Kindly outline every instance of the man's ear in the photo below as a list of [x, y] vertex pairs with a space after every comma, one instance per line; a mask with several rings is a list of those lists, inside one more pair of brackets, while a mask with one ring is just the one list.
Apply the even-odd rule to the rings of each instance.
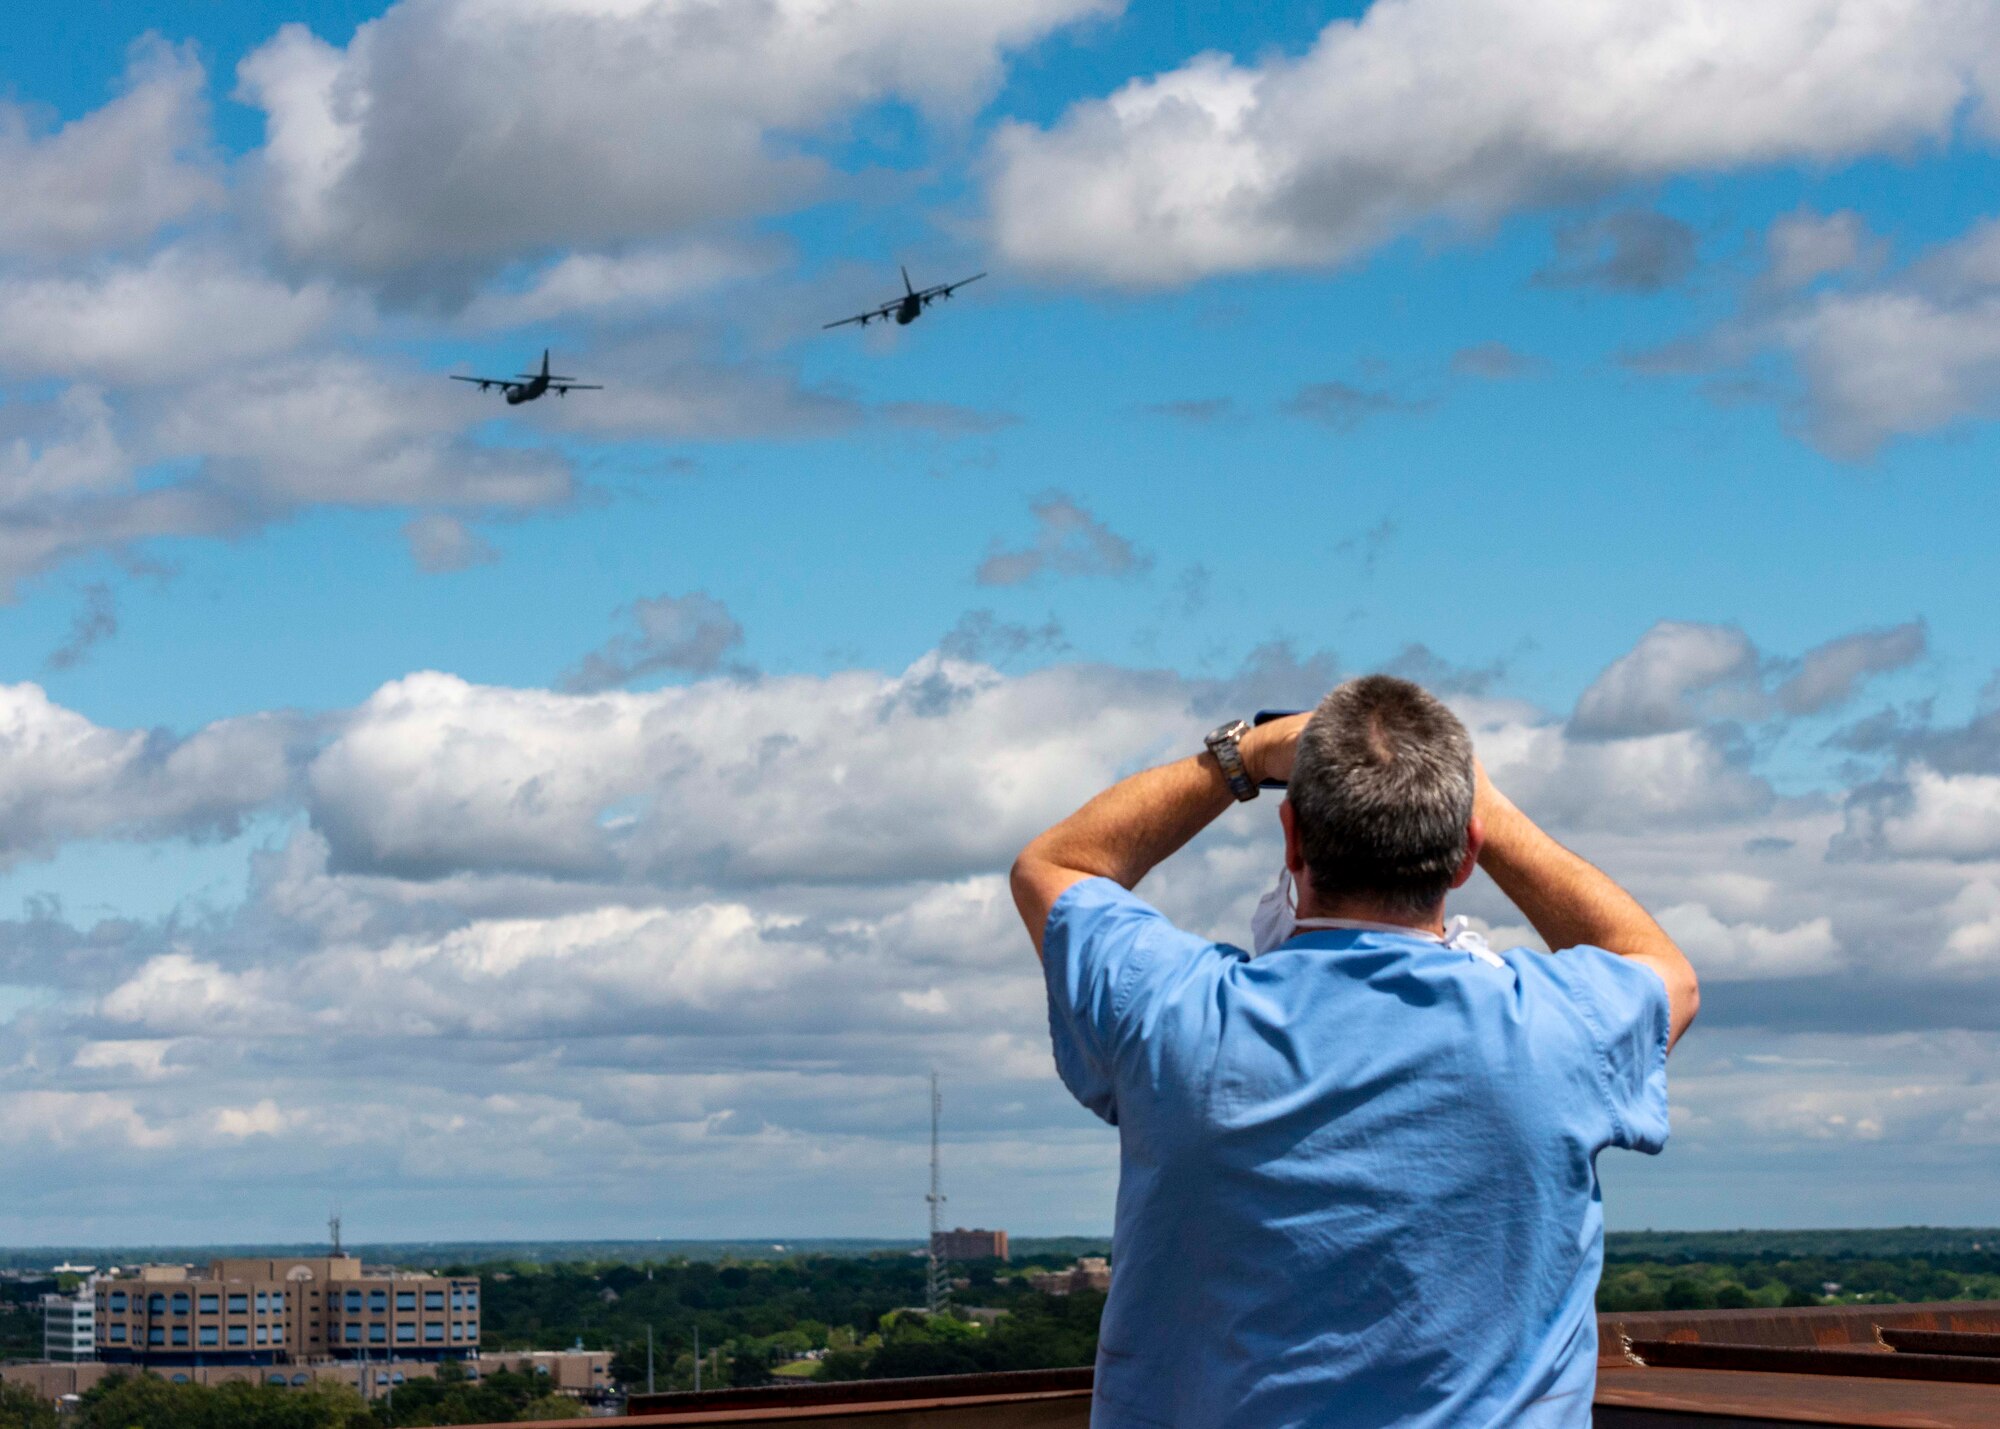
[[1450, 885], [1454, 889], [1461, 887], [1468, 881], [1477, 867], [1479, 855], [1484, 844], [1484, 830], [1480, 819], [1475, 813], [1468, 822], [1465, 855]]
[[1280, 802], [1280, 819], [1285, 841], [1285, 865], [1292, 875], [1295, 883], [1302, 883], [1305, 878], [1305, 863], [1297, 827], [1295, 810], [1288, 799]]

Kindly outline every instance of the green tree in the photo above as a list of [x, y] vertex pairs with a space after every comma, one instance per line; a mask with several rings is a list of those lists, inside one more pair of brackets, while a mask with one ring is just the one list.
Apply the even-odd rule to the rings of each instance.
[[22, 1386], [0, 1382], [0, 1429], [57, 1429], [58, 1418], [54, 1405]]

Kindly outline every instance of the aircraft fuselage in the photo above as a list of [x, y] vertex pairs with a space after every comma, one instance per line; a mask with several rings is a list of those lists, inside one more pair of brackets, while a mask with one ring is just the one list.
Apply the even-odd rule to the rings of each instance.
[[539, 375], [529, 381], [508, 386], [505, 392], [505, 400], [510, 405], [516, 405], [535, 400], [544, 395], [548, 388], [548, 377]]
[[912, 294], [901, 301], [895, 312], [895, 320], [900, 325], [907, 325], [915, 320], [922, 312], [922, 303], [916, 295]]

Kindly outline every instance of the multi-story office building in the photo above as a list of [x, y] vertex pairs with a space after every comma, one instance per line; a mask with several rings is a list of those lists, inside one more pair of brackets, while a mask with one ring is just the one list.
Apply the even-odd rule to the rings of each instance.
[[940, 1230], [933, 1235], [933, 1253], [943, 1260], [1009, 1259], [1008, 1233], [1003, 1230], [969, 1229], [960, 1227], [948, 1231]]
[[43, 1295], [41, 1302], [44, 1319], [44, 1357], [50, 1360], [69, 1361], [91, 1360], [95, 1354], [95, 1297], [87, 1284], [74, 1294], [52, 1293]]
[[343, 1359], [432, 1361], [476, 1355], [480, 1339], [479, 1280], [365, 1269], [358, 1258], [343, 1255], [317, 1258], [216, 1260], [203, 1270], [180, 1266], [149, 1266], [99, 1279], [93, 1288], [97, 1358], [114, 1363], [277, 1364]]

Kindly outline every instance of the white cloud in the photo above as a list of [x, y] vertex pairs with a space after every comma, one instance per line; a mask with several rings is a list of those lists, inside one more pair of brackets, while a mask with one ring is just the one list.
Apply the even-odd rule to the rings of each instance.
[[1906, 797], [1889, 804], [1871, 806], [1875, 815], [1874, 840], [1886, 851], [1897, 856], [1971, 860], [2000, 857], [2000, 775], [1973, 773], [1944, 774], [1919, 762], [1906, 771]]
[[824, 174], [796, 141], [884, 99], [905, 99], [939, 114], [966, 116], [999, 85], [1003, 55], [1067, 23], [1114, 8], [1105, 0], [860, 0], [839, 4], [802, 0], [719, 7], [693, 0], [499, 0], [403, 0], [338, 49], [291, 25], [241, 64], [242, 94], [268, 114], [263, 178], [275, 228], [292, 253], [378, 277], [439, 265], [475, 269], [567, 247], [589, 251], [744, 216], [810, 194]]
[[1757, 678], [1758, 652], [1741, 630], [1731, 627], [1663, 620], [1648, 630], [1634, 649], [1611, 664], [1579, 698], [1571, 723], [1572, 732], [1582, 738], [1615, 738], [1666, 733], [1692, 727], [1701, 721], [1700, 698], [1741, 690]]
[[484, 414], [464, 391], [419, 374], [389, 372], [352, 357], [330, 355], [268, 364], [250, 371], [213, 378], [179, 396], [159, 422], [153, 439], [164, 455], [201, 458], [207, 479], [256, 503], [284, 510], [307, 503], [361, 506], [536, 506], [561, 501], [571, 492], [567, 465], [551, 452], [473, 443], [461, 434]]
[[1835, 972], [1840, 967], [1840, 948], [1829, 917], [1821, 916], [1781, 930], [1754, 923], [1725, 923], [1702, 904], [1690, 902], [1662, 909], [1656, 915], [1663, 926], [1700, 970], [1704, 981], [1722, 982], [1759, 978], [1788, 978]]
[[167, 247], [138, 265], [109, 266], [86, 277], [22, 277], [0, 280], [0, 327], [9, 339], [0, 348], [0, 369], [18, 377], [83, 377], [120, 384], [181, 383], [213, 374], [218, 368], [291, 351], [328, 321], [336, 305], [332, 290], [318, 283], [295, 287], [243, 266], [223, 252]]
[[1670, 0], [1640, 6], [1565, 0], [1378, 0], [1357, 20], [1330, 23], [1307, 54], [1245, 65], [1214, 54], [1073, 107], [1050, 129], [1012, 123], [997, 134], [991, 201], [995, 239], [1012, 260], [1055, 275], [1142, 286], [1278, 266], [1340, 263], [1412, 230], [1485, 224], [1507, 212], [1629, 182], [1787, 162], [1826, 162], [1944, 142], [1967, 105], [1986, 106], [1994, 76], [1984, 60], [2000, 37], [2000, 19], [1990, 7], [1961, 0], [1774, 0], [1747, 6], [1720, 0]]
[[285, 793], [293, 779], [287, 745], [297, 736], [292, 722], [281, 716], [256, 716], [219, 722], [178, 741], [159, 733], [104, 728], [50, 701], [39, 685], [0, 686], [0, 864], [51, 851], [69, 839], [109, 836], [156, 838], [233, 832], [244, 818]]
[[215, 167], [205, 154], [207, 131], [206, 76], [191, 47], [178, 49], [150, 40], [135, 45], [120, 95], [101, 108], [69, 122], [50, 135], [36, 135], [28, 114], [12, 103], [0, 106], [0, 252], [61, 256], [143, 239], [161, 227], [218, 201], [221, 193]]
[[575, 253], [547, 265], [518, 290], [487, 289], [469, 304], [463, 318], [472, 325], [500, 328], [531, 324], [578, 314], [599, 315], [612, 320], [625, 319], [714, 290], [766, 271], [769, 265], [760, 256], [744, 249], [705, 241], [692, 241], [665, 249], [646, 249], [621, 254]]

